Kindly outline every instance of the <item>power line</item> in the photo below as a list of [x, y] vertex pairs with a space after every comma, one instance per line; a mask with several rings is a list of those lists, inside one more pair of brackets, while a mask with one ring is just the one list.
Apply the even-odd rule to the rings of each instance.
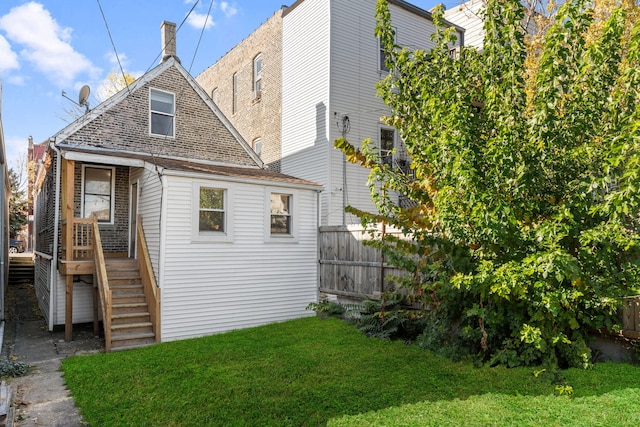
[[203, 35], [206, 28], [209, 17], [213, 6], [214, 2], [215, 1], [211, 0], [209, 9], [207, 13], [199, 39], [197, 45], [195, 49], [191, 63], [188, 70], [190, 75], [191, 73], [191, 69], [195, 60], [197, 52], [199, 48], [202, 38]]
[[[199, 3], [200, 0], [196, 0], [189, 12], [177, 28], [174, 35], [172, 39], [166, 41], [167, 44], [171, 43], [176, 36], [179, 31]], [[152, 68], [153, 68], [160, 57], [161, 57], [162, 53], [162, 49], [159, 54], [155, 57], [151, 65], [146, 69], [145, 74]]]
[[96, 0], [98, 5], [104, 22], [116, 57], [120, 70], [128, 92], [130, 95], [129, 85], [116, 48], [110, 31], [106, 17], [100, 3], [100, 0]]

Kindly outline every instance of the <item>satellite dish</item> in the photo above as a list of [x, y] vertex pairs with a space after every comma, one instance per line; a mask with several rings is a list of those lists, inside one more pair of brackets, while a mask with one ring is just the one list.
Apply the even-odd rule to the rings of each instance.
[[81, 106], [86, 105], [89, 97], [90, 92], [90, 88], [88, 85], [84, 85], [81, 89], [79, 93], [79, 103]]

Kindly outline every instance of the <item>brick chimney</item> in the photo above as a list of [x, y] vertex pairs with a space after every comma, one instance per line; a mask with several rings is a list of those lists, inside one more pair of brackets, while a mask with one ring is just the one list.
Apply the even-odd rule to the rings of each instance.
[[168, 21], [164, 21], [161, 25], [162, 57], [163, 62], [169, 58], [174, 57], [179, 63], [180, 61], [177, 56], [176, 43], [176, 24]]

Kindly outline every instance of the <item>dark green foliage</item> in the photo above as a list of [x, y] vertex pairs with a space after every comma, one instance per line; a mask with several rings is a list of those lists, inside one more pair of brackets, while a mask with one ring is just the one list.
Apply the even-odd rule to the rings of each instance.
[[[374, 214], [348, 208], [367, 226], [382, 222], [405, 232], [409, 239], [375, 233], [373, 245], [383, 251], [389, 263], [409, 272], [401, 283], [427, 311], [425, 318], [429, 324], [420, 340], [423, 346], [440, 351], [446, 345], [451, 353], [491, 364], [589, 367], [592, 363], [586, 339], [593, 330], [618, 330], [620, 297], [634, 293], [640, 286], [640, 22], [633, 22], [634, 29], [625, 35], [625, 10], [613, 10], [590, 43], [585, 36], [594, 20], [588, 1], [565, 1], [538, 51], [528, 52], [520, 22], [524, 13], [518, 0], [488, 0], [484, 13], [485, 37], [483, 52], [464, 47], [456, 59], [449, 56], [456, 32], [443, 26], [441, 9], [434, 10], [435, 47], [428, 52], [395, 47], [392, 20], [385, 0], [378, 0], [378, 33], [388, 54], [389, 75], [378, 84], [378, 94], [392, 111], [386, 122], [398, 129], [411, 160], [411, 176], [382, 162], [376, 145], [366, 140], [359, 150], [341, 138], [334, 144], [352, 161], [370, 169], [371, 194], [379, 211]], [[413, 201], [413, 207], [401, 208], [395, 202], [398, 193]], [[527, 68], [528, 55], [536, 55], [538, 67]], [[535, 92], [527, 92], [527, 82], [534, 82]]]
[[384, 294], [381, 299], [365, 299], [362, 304], [350, 306], [348, 319], [360, 330], [369, 337], [385, 339], [401, 339], [407, 342], [414, 340], [422, 331], [424, 327], [424, 313], [416, 310], [407, 308], [402, 305], [405, 300], [402, 296], [391, 294]]
[[27, 374], [29, 369], [29, 365], [23, 362], [4, 359], [0, 360], [0, 377], [3, 378], [14, 377], [18, 377], [23, 376]]
[[11, 187], [11, 193], [9, 203], [9, 227], [11, 238], [16, 237], [28, 220], [27, 215], [27, 200], [25, 196], [25, 192], [22, 188], [22, 179], [21, 174], [17, 173], [13, 168], [9, 168], [9, 175]]
[[341, 304], [337, 302], [329, 300], [325, 298], [318, 303], [310, 303], [306, 309], [315, 311], [318, 316], [322, 318], [332, 317], [336, 317], [341, 318], [347, 309]]

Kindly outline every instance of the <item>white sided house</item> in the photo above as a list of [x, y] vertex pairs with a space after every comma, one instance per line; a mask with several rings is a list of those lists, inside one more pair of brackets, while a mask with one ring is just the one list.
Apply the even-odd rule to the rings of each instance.
[[[389, 113], [388, 107], [376, 96], [376, 83], [388, 74], [378, 40], [375, 35], [375, 14], [376, 0], [298, 0], [288, 7], [283, 7], [244, 40], [197, 77], [198, 82], [217, 98], [217, 104], [246, 140], [259, 141], [264, 160], [277, 170], [322, 184], [324, 188], [320, 201], [320, 223], [329, 226], [359, 223], [359, 219], [344, 212], [347, 204], [366, 211], [375, 211], [367, 184], [368, 170], [346, 162], [343, 153], [333, 147], [334, 140], [344, 135], [355, 146], [368, 137], [377, 145], [388, 161], [400, 168], [409, 168], [407, 156], [396, 130], [384, 124], [381, 118]], [[428, 50], [434, 46], [430, 36], [435, 32], [431, 13], [403, 0], [388, 0], [398, 45]], [[459, 44], [463, 42], [464, 30], [456, 26]], [[256, 97], [256, 81], [260, 82], [260, 98]]]
[[[347, 204], [366, 211], [375, 211], [367, 183], [369, 171], [359, 166], [346, 163], [344, 154], [333, 147], [333, 141], [342, 136], [356, 146], [369, 137], [390, 163], [399, 168], [408, 168], [409, 162], [397, 131], [383, 122], [381, 117], [389, 114], [388, 108], [376, 94], [376, 83], [389, 73], [384, 63], [384, 54], [375, 35], [375, 0], [300, 0], [284, 11], [282, 34], [282, 150], [281, 171], [324, 184], [325, 190], [321, 197], [321, 225], [337, 225], [359, 223], [358, 218], [345, 214], [344, 209]], [[430, 50], [434, 45], [430, 37], [435, 31], [431, 13], [405, 1], [388, 0], [397, 45], [417, 49]], [[464, 29], [458, 27], [458, 43], [463, 40]]]
[[[481, 51], [484, 47], [484, 36], [485, 36], [483, 15], [486, 4], [486, 0], [470, 0], [461, 4], [455, 6], [445, 11], [444, 18], [451, 22], [465, 28], [465, 45], [474, 47]], [[533, 19], [533, 15], [530, 10], [525, 10], [525, 17], [522, 22], [522, 24], [528, 34], [535, 34], [537, 30], [535, 19]]]
[[[103, 320], [106, 351], [151, 343], [195, 337], [311, 315], [305, 306], [317, 300], [318, 285], [317, 258], [318, 195], [321, 185], [265, 169], [260, 159], [175, 57], [175, 41], [166, 48], [163, 62], [129, 86], [53, 136], [36, 182], [35, 223], [36, 249], [36, 292], [50, 329], [65, 324], [66, 339], [71, 339], [72, 324]], [[175, 24], [164, 23], [165, 40], [174, 40]]]

